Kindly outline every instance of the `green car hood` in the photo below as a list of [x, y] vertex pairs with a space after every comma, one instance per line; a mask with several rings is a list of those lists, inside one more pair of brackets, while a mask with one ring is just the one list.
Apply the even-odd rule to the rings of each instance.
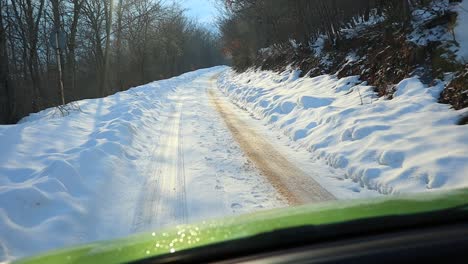
[[356, 200], [338, 201], [271, 210], [216, 220], [204, 221], [197, 224], [181, 225], [170, 229], [135, 235], [122, 239], [93, 243], [73, 248], [56, 251], [42, 255], [19, 260], [14, 263], [119, 263], [133, 261], [155, 256], [163, 255], [213, 244], [250, 237], [260, 234], [283, 229], [305, 226], [318, 226], [377, 217], [407, 215], [443, 210], [456, 207], [464, 210], [468, 209], [468, 189], [445, 192], [431, 192], [424, 194], [393, 196], [363, 200]]

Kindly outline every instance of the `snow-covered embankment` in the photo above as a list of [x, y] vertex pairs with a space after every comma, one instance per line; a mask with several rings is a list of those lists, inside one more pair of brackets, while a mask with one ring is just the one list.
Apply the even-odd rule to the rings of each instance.
[[315, 158], [322, 159], [331, 166], [344, 169], [345, 178], [350, 178], [365, 187], [386, 193], [414, 192], [441, 189], [468, 187], [468, 127], [455, 125], [460, 116], [468, 110], [453, 111], [449, 105], [437, 104], [437, 98], [443, 88], [443, 83], [432, 87], [426, 87], [416, 78], [405, 79], [399, 83], [393, 101], [375, 97], [371, 87], [361, 82], [357, 76], [339, 79], [330, 75], [300, 78], [297, 71], [286, 71], [280, 74], [271, 72], [251, 71], [240, 74], [229, 71], [223, 73], [218, 81], [219, 88], [240, 107], [252, 113], [254, 117], [261, 119], [272, 129], [289, 137], [297, 147], [309, 150]]

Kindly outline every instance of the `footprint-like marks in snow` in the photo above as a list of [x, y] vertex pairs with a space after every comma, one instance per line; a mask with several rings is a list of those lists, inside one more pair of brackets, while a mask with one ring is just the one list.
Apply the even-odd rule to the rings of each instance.
[[244, 207], [240, 204], [238, 203], [232, 203], [231, 206], [232, 209], [240, 209]]

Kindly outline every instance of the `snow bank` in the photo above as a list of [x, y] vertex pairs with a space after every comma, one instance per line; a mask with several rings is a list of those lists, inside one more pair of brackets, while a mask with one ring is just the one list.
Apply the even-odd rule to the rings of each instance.
[[413, 192], [464, 187], [468, 187], [468, 127], [455, 124], [462, 113], [468, 111], [455, 111], [450, 109], [449, 105], [437, 104], [437, 98], [443, 88], [443, 83], [432, 87], [426, 87], [416, 78], [406, 79], [398, 83], [394, 100], [376, 99], [371, 87], [359, 81], [357, 76], [338, 79], [334, 76], [326, 75], [310, 78], [292, 78], [298, 74], [292, 71], [279, 74], [271, 72], [253, 71], [237, 74], [232, 71], [227, 71], [218, 79], [218, 86], [235, 104], [251, 113], [255, 118], [262, 119], [272, 129], [287, 135], [295, 144], [312, 152], [317, 159], [323, 159], [331, 166], [344, 169], [347, 177], [367, 188], [373, 189], [385, 194], [405, 192]]
[[457, 24], [454, 30], [455, 38], [457, 42], [458, 42], [460, 46], [457, 52], [458, 59], [463, 63], [468, 63], [468, 0], [464, 0], [460, 3], [454, 8], [458, 15], [457, 20]]
[[153, 142], [154, 130], [164, 122], [165, 117], [160, 115], [161, 106], [169, 101], [167, 97], [180, 84], [189, 82], [212, 69], [193, 72], [167, 80], [159, 81], [118, 93], [105, 98], [79, 101], [81, 111], [76, 111], [65, 117], [58, 117], [56, 109], [48, 109], [26, 118], [18, 125], [0, 126], [0, 261], [35, 253], [54, 248], [102, 239], [106, 239], [128, 234], [140, 188], [147, 176], [152, 146], [147, 142]]

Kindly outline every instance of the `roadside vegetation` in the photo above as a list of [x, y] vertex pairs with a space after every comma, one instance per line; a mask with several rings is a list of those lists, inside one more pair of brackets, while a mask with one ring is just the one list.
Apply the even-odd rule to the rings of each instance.
[[[367, 0], [351, 1], [341, 0], [285, 1], [287, 0], [263, 1], [235, 0], [237, 1], [223, 1], [224, 14], [220, 24], [225, 52], [231, 57], [233, 66], [239, 73], [251, 68], [280, 72], [289, 69], [299, 69], [302, 76], [306, 75], [312, 77], [324, 74], [336, 74], [339, 78], [358, 75], [360, 79], [373, 86], [376, 94], [391, 99], [397, 83], [406, 78], [417, 75], [426, 85], [433, 85], [438, 79], [448, 83], [440, 97], [439, 102], [452, 105], [454, 109], [462, 109], [468, 107], [468, 77], [466, 65], [468, 58], [459, 56], [460, 44], [454, 31], [457, 24], [458, 13], [454, 10], [458, 0], [409, 0], [371, 1]], [[462, 118], [459, 123], [466, 124], [468, 118]]]
[[[0, 123], [13, 123], [32, 112], [86, 98], [101, 97], [155, 80], [168, 78], [191, 70], [222, 64], [223, 58], [219, 50], [217, 37], [210, 31], [188, 18], [181, 7], [152, 0], [43, 0], [26, 1], [22, 0], [0, 0]], [[60, 109], [66, 112], [74, 109], [69, 107]], [[59, 46], [55, 45], [56, 36]]]

